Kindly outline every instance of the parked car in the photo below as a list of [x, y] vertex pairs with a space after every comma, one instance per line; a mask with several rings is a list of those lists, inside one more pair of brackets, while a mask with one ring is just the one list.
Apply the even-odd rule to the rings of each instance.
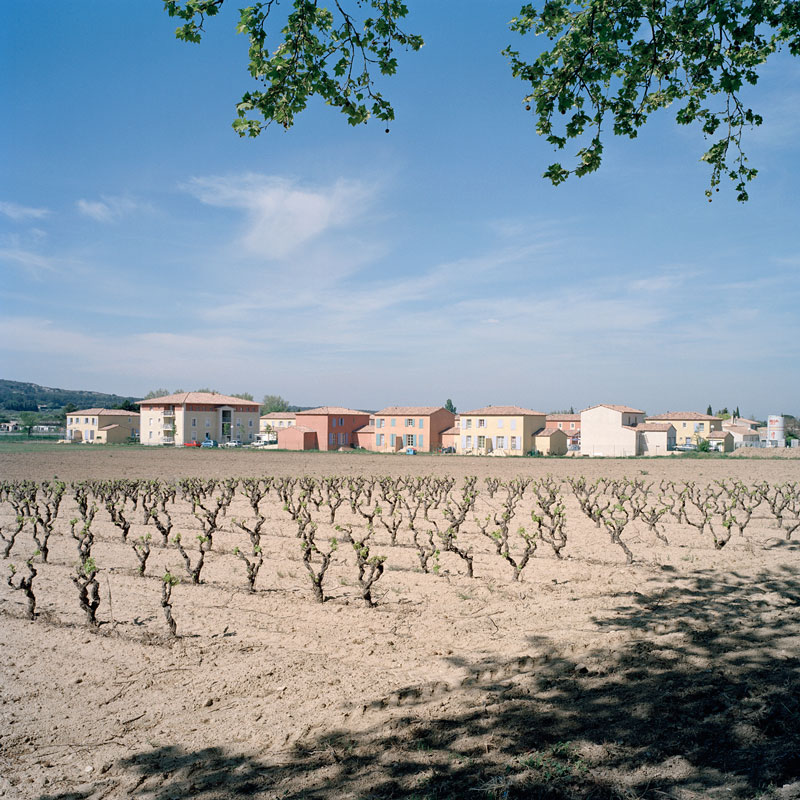
[[202, 442], [200, 446], [204, 448], [214, 448], [218, 447], [217, 441], [211, 439], [207, 439]]
[[242, 441], [238, 439], [234, 439], [236, 440], [231, 440], [227, 442], [225, 442], [223, 446], [228, 447], [241, 447], [242, 445]]
[[190, 442], [183, 443], [185, 447], [199, 447], [201, 446], [200, 442], [194, 441]]

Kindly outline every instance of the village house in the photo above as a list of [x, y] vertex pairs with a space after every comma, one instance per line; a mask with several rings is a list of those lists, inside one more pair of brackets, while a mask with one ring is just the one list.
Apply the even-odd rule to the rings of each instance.
[[458, 442], [458, 452], [463, 454], [483, 455], [495, 452], [511, 455], [525, 455], [535, 449], [534, 434], [546, 428], [546, 415], [542, 412], [515, 406], [489, 406], [460, 413], [460, 438]]
[[722, 422], [722, 430], [729, 432], [732, 436], [734, 449], [744, 446], [758, 446], [761, 439], [758, 429], [758, 425], [757, 421], [734, 417]]
[[295, 412], [271, 412], [260, 416], [259, 433], [276, 433], [281, 429], [292, 426], [296, 424], [296, 417]]
[[138, 437], [140, 413], [117, 409], [92, 408], [72, 412], [66, 415], [66, 440], [70, 442], [93, 443], [103, 444], [108, 443], [121, 443]]
[[295, 413], [295, 425], [278, 431], [278, 445], [279, 449], [300, 450], [313, 450], [330, 451], [345, 447], [355, 447], [358, 443], [354, 432], [369, 424], [370, 413], [342, 407], [321, 407]]
[[568, 444], [577, 447], [580, 445], [581, 431], [580, 418], [580, 414], [566, 413], [553, 413], [546, 416], [546, 424], [548, 428], [554, 427], [564, 431], [568, 438]]
[[601, 404], [582, 410], [581, 415], [581, 455], [613, 457], [646, 456], [665, 455], [675, 449], [675, 426], [669, 421], [645, 421], [645, 411], [622, 405]]
[[568, 444], [569, 438], [564, 430], [556, 427], [547, 427], [534, 433], [534, 449], [536, 453], [543, 455], [566, 455], [568, 448]]
[[722, 430], [722, 420], [714, 416], [697, 412], [668, 412], [648, 417], [647, 423], [670, 423], [675, 426], [677, 445], [692, 444], [697, 445], [701, 439], [708, 440], [710, 432]]
[[377, 452], [395, 452], [409, 447], [421, 452], [434, 452], [442, 447], [442, 432], [452, 427], [456, 416], [440, 406], [420, 407], [401, 406], [403, 407], [387, 407], [374, 414], [374, 442], [373, 449]]
[[712, 449], [724, 452], [732, 452], [734, 449], [734, 437], [730, 430], [715, 430], [708, 435], [708, 439], [711, 445]]
[[140, 408], [140, 438], [143, 445], [174, 445], [179, 446], [211, 440], [219, 442], [240, 441], [245, 444], [253, 442], [259, 427], [260, 403], [213, 392], [184, 392], [180, 393], [138, 401]]

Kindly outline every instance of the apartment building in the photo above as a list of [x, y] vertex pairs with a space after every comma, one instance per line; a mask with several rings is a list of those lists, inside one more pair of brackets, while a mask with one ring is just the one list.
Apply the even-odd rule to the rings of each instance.
[[233, 440], [249, 443], [253, 442], [259, 429], [260, 403], [211, 392], [185, 392], [138, 401], [140, 408], [140, 438], [143, 445], [173, 445], [178, 446], [212, 440], [224, 443]]
[[71, 442], [94, 443], [102, 444], [109, 443], [121, 443], [138, 437], [140, 413], [117, 409], [92, 408], [76, 411], [66, 415], [66, 439]]

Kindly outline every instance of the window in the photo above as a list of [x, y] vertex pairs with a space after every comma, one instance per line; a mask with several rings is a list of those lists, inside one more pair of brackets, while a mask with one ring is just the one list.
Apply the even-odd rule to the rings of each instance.
[[205, 421], [205, 426], [206, 428], [210, 428], [210, 421], [207, 417]]
[[252, 440], [253, 438], [253, 434], [251, 431], [249, 434], [249, 440]]
[[477, 427], [480, 428], [485, 428], [486, 426], [486, 419], [478, 419], [477, 422]]
[[467, 434], [466, 439], [466, 447], [471, 449], [472, 445], [472, 436]]
[[484, 436], [478, 436], [477, 439], [477, 444], [478, 448], [485, 448], [486, 442], [486, 437]]
[[197, 433], [196, 431], [192, 431], [191, 437], [193, 442], [197, 440]]
[[465, 429], [471, 429], [472, 425], [472, 419], [468, 417], [465, 421]]
[[572, 422], [570, 424], [570, 429], [573, 430], [574, 430], [575, 426], [575, 424], [576, 423]]
[[191, 423], [191, 427], [196, 427], [196, 418], [192, 418]]
[[347, 444], [348, 434], [344, 433], [340, 433], [339, 436], [339, 445], [343, 445]]
[[512, 451], [517, 450], [519, 449], [518, 444], [518, 437], [514, 436], [510, 436], [510, 448]]
[[409, 418], [405, 419], [405, 427], [414, 427], [415, 422], [413, 418]]
[[252, 428], [253, 426], [253, 420], [249, 420], [249, 424], [248, 427]]
[[339, 426], [342, 427], [344, 426], [344, 418], [340, 417], [339, 420]]
[[89, 433], [89, 439], [90, 441], [94, 440], [94, 430], [92, 430], [90, 429], [88, 433]]
[[376, 427], [379, 428], [383, 428], [384, 426], [384, 419], [380, 418], [376, 420]]
[[687, 427], [687, 423], [686, 422], [682, 422], [682, 427], [685, 428]]
[[497, 449], [505, 449], [505, 437], [503, 436], [497, 436], [496, 439], [496, 445]]
[[89, 419], [88, 418], [84, 418], [84, 424], [88, 424], [89, 423]]
[[414, 438], [413, 434], [409, 434], [405, 436], [405, 444], [409, 447], [414, 446]]
[[153, 417], [149, 418], [149, 424], [152, 428], [153, 423]]
[[563, 429], [563, 424], [562, 422], [558, 422], [557, 425], [558, 429]]
[[332, 418], [332, 427], [336, 427], [337, 425], [337, 420], [336, 418]]
[[384, 444], [384, 434], [377, 434], [376, 437], [376, 445], [379, 446], [383, 446]]
[[149, 433], [149, 437], [147, 438], [152, 439], [153, 437], [153, 433], [151, 430]]
[[336, 441], [336, 434], [334, 433], [329, 433], [329, 444], [331, 445], [335, 445]]

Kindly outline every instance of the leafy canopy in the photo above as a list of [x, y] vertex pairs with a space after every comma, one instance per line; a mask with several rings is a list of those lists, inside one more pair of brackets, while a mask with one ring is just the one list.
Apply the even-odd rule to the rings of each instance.
[[[741, 89], [758, 82], [758, 71], [768, 58], [785, 46], [793, 56], [800, 52], [800, 0], [546, 0], [538, 5], [526, 3], [509, 25], [514, 33], [546, 37], [553, 45], [530, 58], [511, 46], [504, 50], [513, 75], [531, 86], [523, 101], [536, 118], [536, 131], [559, 151], [576, 139], [576, 163], [571, 169], [556, 161], [543, 174], [556, 186], [573, 174], [579, 177], [599, 169], [607, 125], [617, 135], [634, 138], [653, 112], [676, 104], [676, 121], [681, 124], [698, 124], [711, 145], [702, 157], [712, 168], [708, 198], [726, 175], [734, 182], [738, 201], [748, 200], [747, 185], [758, 172], [748, 164], [741, 145], [744, 128], [761, 124], [763, 118], [742, 102]], [[316, 0], [292, 0], [290, 12], [276, 20], [278, 0], [263, 0], [240, 10], [237, 31], [249, 37], [249, 73], [261, 87], [243, 94], [233, 126], [240, 136], [257, 136], [273, 121], [288, 129], [315, 94], [342, 112], [350, 125], [365, 123], [371, 116], [387, 122], [395, 118], [392, 104], [375, 88], [375, 75], [392, 76], [397, 70], [396, 48], [419, 50], [424, 40], [399, 28], [409, 9], [399, 0], [332, 0], [329, 9]], [[164, 0], [166, 12], [184, 23], [175, 31], [178, 39], [198, 43], [203, 35], [205, 18], [217, 15], [225, 0]]]

